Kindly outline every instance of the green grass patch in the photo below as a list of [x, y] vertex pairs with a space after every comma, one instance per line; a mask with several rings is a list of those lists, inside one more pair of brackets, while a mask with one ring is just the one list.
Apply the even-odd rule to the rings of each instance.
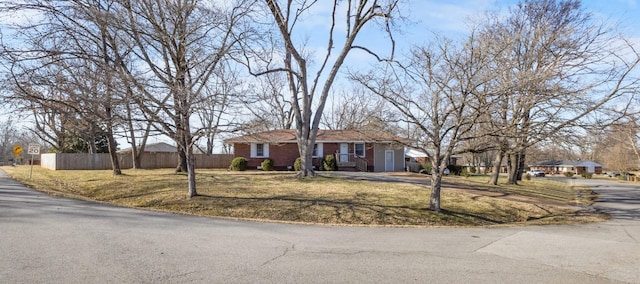
[[485, 226], [511, 224], [553, 224], [602, 221], [604, 216], [586, 214], [567, 204], [575, 202], [576, 189], [556, 184], [525, 184], [518, 186], [489, 186], [479, 178], [473, 177], [467, 178], [448, 177], [441, 196], [443, 210], [440, 214], [428, 210], [430, 187], [409, 183], [354, 180], [321, 176], [298, 180], [292, 172], [271, 172], [255, 171], [239, 172], [219, 170], [198, 170], [196, 175], [198, 196], [187, 200], [187, 178], [185, 174], [174, 173], [172, 169], [150, 170], [124, 170], [123, 175], [115, 176], [109, 171], [53, 171], [37, 167], [33, 167], [33, 177], [29, 180], [29, 167], [18, 167], [3, 167], [12, 177], [35, 189], [56, 195], [86, 200], [93, 200], [117, 205], [186, 214], [256, 220], [349, 225], [422, 226]]

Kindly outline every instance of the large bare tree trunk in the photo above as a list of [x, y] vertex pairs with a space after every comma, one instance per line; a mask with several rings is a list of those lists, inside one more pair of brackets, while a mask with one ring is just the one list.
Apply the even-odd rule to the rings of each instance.
[[439, 168], [434, 168], [431, 177], [431, 191], [429, 207], [431, 211], [437, 212], [441, 212], [441, 188], [442, 174]]
[[179, 143], [177, 143], [178, 163], [175, 169], [175, 173], [183, 172], [187, 173], [188, 171], [187, 160], [187, 148], [184, 144], [186, 139], [185, 135], [182, 131], [178, 131], [180, 132], [180, 136], [175, 140]]
[[497, 151], [493, 166], [493, 170], [491, 175], [490, 184], [497, 185], [498, 185], [502, 162], [504, 157], [504, 152], [501, 148], [501, 150]]
[[440, 153], [439, 149], [436, 149], [434, 155], [430, 158], [431, 160], [432, 171], [431, 176], [431, 192], [430, 196], [429, 207], [432, 211], [437, 212], [441, 212], [441, 196], [442, 178], [444, 174], [447, 164], [445, 161], [448, 161], [449, 155], [442, 157]]
[[524, 171], [526, 167], [525, 160], [526, 157], [525, 150], [521, 150], [517, 155], [518, 159], [516, 160], [518, 160], [516, 172], [516, 179], [517, 181], [521, 181], [522, 179], [523, 171]]
[[[190, 131], [185, 131], [183, 135], [184, 151], [183, 151], [185, 160], [185, 164], [188, 180], [188, 189], [187, 198], [191, 198], [197, 195], [196, 183], [195, 162], [195, 157], [193, 153], [192, 139]], [[189, 121], [183, 121], [184, 125], [189, 126]]]
[[117, 147], [116, 142], [113, 136], [113, 133], [109, 132], [106, 136], [107, 136], [108, 145], [110, 158], [111, 160], [112, 165], [113, 175], [121, 175], [122, 173], [117, 153]]
[[518, 159], [518, 155], [516, 154], [508, 154], [507, 157], [508, 178], [507, 184], [517, 184], [517, 166], [519, 162]]
[[111, 99], [108, 97], [108, 101], [105, 105], [105, 109], [106, 131], [105, 135], [107, 140], [108, 145], [108, 149], [111, 161], [112, 167], [113, 175], [122, 175], [121, 166], [118, 158], [117, 151], [117, 143], [114, 136], [113, 127], [113, 115], [111, 105]]
[[308, 145], [304, 143], [301, 143], [300, 151], [301, 165], [301, 169], [297, 176], [301, 178], [309, 176], [315, 176], [316, 174], [313, 165], [312, 150], [308, 152]]

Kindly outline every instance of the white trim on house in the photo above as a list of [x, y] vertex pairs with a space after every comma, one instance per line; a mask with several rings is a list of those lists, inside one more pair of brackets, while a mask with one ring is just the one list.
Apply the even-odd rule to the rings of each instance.
[[[253, 158], [265, 158], [269, 157], [269, 144], [267, 143], [251, 143], [250, 146], [250, 157]], [[263, 155], [259, 156], [257, 152], [257, 146], [258, 144], [262, 144], [263, 146]]]

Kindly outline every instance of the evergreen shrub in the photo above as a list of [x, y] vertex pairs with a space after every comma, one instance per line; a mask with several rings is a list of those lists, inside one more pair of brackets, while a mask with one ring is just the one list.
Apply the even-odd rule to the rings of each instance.
[[238, 171], [245, 171], [247, 168], [248, 161], [246, 158], [242, 157], [237, 157], [233, 159], [231, 163], [231, 170]]
[[325, 160], [324, 158], [323, 166], [324, 170], [329, 171], [335, 171], [337, 168], [337, 162], [334, 155], [326, 155]]
[[262, 161], [261, 166], [262, 170], [265, 171], [273, 171], [274, 167], [274, 161], [270, 158], [266, 158], [266, 159]]

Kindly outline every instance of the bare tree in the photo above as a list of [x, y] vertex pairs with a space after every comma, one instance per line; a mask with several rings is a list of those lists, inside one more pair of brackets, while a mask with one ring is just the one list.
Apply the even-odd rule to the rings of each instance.
[[[499, 167], [505, 156], [509, 170], [509, 183], [517, 183], [524, 167], [526, 149], [573, 126], [580, 126], [590, 114], [601, 109], [608, 103], [627, 94], [633, 88], [637, 88], [638, 78], [632, 78], [632, 70], [637, 69], [640, 58], [630, 43], [614, 34], [605, 26], [596, 22], [591, 15], [583, 10], [579, 1], [573, 0], [561, 1], [557, 0], [549, 1], [525, 0], [513, 7], [507, 17], [495, 15], [487, 20], [481, 34], [487, 50], [495, 59], [493, 69], [495, 77], [491, 87], [498, 98], [493, 105], [491, 125], [499, 151], [493, 166]], [[492, 183], [497, 184], [498, 171], [494, 170]]]
[[205, 140], [205, 148], [203, 152], [208, 155], [212, 154], [215, 146], [215, 141], [219, 138], [219, 134], [232, 124], [231, 121], [236, 119], [234, 113], [236, 113], [234, 106], [238, 104], [237, 100], [240, 96], [238, 94], [240, 86], [242, 82], [238, 80], [239, 76], [236, 71], [230, 70], [227, 68], [222, 68], [214, 75], [216, 76], [215, 83], [205, 86], [203, 98], [195, 106], [200, 125], [198, 130], [196, 130], [196, 141]]
[[47, 85], [41, 84], [38, 90], [38, 94], [44, 97], [53, 98], [53, 100], [40, 99], [32, 100], [26, 100], [24, 105], [20, 108], [31, 112], [33, 123], [30, 130], [58, 153], [64, 153], [68, 151], [67, 142], [70, 136], [72, 136], [75, 118], [72, 113], [71, 108], [63, 104], [58, 104], [54, 102], [62, 99], [53, 88], [41, 88]]
[[[119, 116], [130, 118], [136, 114], [142, 114], [145, 120], [154, 123], [143, 132], [149, 133], [149, 129], [159, 129], [177, 141], [181, 159], [179, 169], [186, 172], [189, 178], [188, 198], [196, 195], [194, 164], [192, 146], [195, 141], [193, 133], [200, 133], [198, 129], [194, 131], [191, 125], [192, 114], [197, 110], [194, 106], [200, 103], [214, 72], [237, 42], [243, 39], [240, 29], [242, 22], [251, 5], [250, 1], [239, 1], [232, 3], [210, 5], [196, 1], [131, 1], [123, 0], [103, 1], [83, 0], [42, 2], [37, 0], [15, 3], [4, 2], [1, 8], [7, 11], [26, 9], [36, 11], [44, 15], [41, 25], [36, 24], [21, 28], [30, 29], [46, 36], [29, 36], [30, 43], [35, 47], [27, 53], [9, 51], [12, 71], [24, 55], [33, 59], [48, 58], [52, 62], [64, 62], [68, 66], [69, 59], [80, 59], [96, 67], [93, 77], [102, 79], [102, 85], [83, 86], [78, 78], [67, 80], [85, 88], [95, 96], [102, 95], [99, 126], [110, 139], [109, 147], [115, 152], [115, 145], [113, 137], [117, 103], [122, 103], [125, 115]], [[35, 65], [22, 64], [22, 75], [40, 67]], [[129, 121], [130, 137], [134, 142], [133, 121]], [[69, 72], [68, 76], [78, 76], [78, 74]], [[15, 83], [23, 82], [20, 78], [16, 78]], [[116, 103], [116, 94], [122, 99]], [[47, 66], [50, 62], [45, 62], [39, 66]], [[116, 92], [116, 84], [122, 88]], [[80, 109], [73, 105], [78, 114]], [[136, 109], [131, 109], [134, 102]]]
[[355, 79], [364, 85], [372, 92], [377, 94], [394, 106], [403, 116], [410, 127], [411, 146], [420, 150], [427, 155], [432, 167], [431, 182], [431, 194], [429, 202], [430, 209], [437, 212], [441, 210], [440, 202], [442, 179], [449, 160], [452, 155], [463, 151], [461, 147], [464, 141], [473, 138], [470, 134], [485, 112], [483, 101], [487, 99], [483, 89], [488, 77], [488, 58], [484, 57], [483, 51], [479, 46], [472, 35], [467, 41], [457, 44], [445, 38], [438, 38], [437, 43], [430, 47], [416, 47], [406, 64], [390, 65], [384, 77], [379, 77], [380, 70], [373, 71], [367, 76], [356, 76]]
[[398, 120], [397, 113], [394, 109], [389, 107], [383, 99], [365, 90], [354, 88], [350, 93], [344, 92], [340, 95], [335, 94], [329, 106], [329, 110], [325, 112], [320, 123], [327, 129], [342, 130], [354, 130], [377, 131], [391, 133], [395, 133], [399, 132], [396, 123]]
[[[300, 177], [315, 175], [312, 164], [312, 153], [320, 123], [331, 88], [348, 54], [355, 49], [362, 50], [379, 58], [371, 49], [357, 44], [356, 39], [363, 29], [378, 20], [385, 27], [392, 41], [389, 27], [397, 8], [398, 0], [353, 0], [343, 1], [335, 0], [328, 2], [324, 1], [264, 0], [271, 18], [277, 27], [282, 46], [275, 47], [276, 50], [282, 50], [282, 64], [274, 64], [271, 57], [265, 60], [267, 64], [262, 71], [253, 70], [252, 66], [254, 58], [247, 60], [252, 73], [258, 75], [279, 72], [284, 72], [288, 82], [288, 91], [296, 124], [296, 135], [301, 161]], [[297, 28], [314, 9], [323, 5], [329, 5], [330, 13], [321, 15], [326, 17], [328, 28], [326, 36], [326, 50], [318, 55], [320, 65], [313, 71], [313, 65], [305, 48], [305, 43], [296, 42], [300, 35]], [[337, 45], [340, 36], [345, 36], [341, 46]], [[340, 34], [337, 28], [344, 25], [345, 30]], [[260, 57], [265, 54], [261, 54], [254, 57]]]
[[[27, 156], [26, 149], [27, 145], [34, 143], [42, 144], [41, 140], [31, 132], [21, 127], [17, 121], [10, 118], [4, 122], [0, 122], [0, 165], [10, 161], [18, 162], [14, 154], [13, 147], [18, 146], [23, 147], [22, 157]], [[49, 148], [45, 146], [45, 150]]]
[[639, 134], [640, 130], [635, 120], [629, 120], [625, 121], [620, 121], [616, 124], [609, 127], [602, 133], [600, 141], [596, 149], [602, 161], [609, 169], [621, 171], [625, 171], [634, 170], [640, 167], [640, 157], [638, 149], [638, 144], [640, 140]]
[[252, 90], [243, 100], [243, 104], [247, 106], [247, 110], [251, 113], [252, 119], [243, 125], [240, 130], [244, 132], [254, 132], [271, 130], [276, 129], [291, 129], [293, 126], [294, 118], [293, 105], [286, 95], [287, 85], [286, 77], [281, 73], [268, 73], [258, 78], [258, 81], [252, 86]]
[[578, 160], [583, 158], [586, 159], [592, 159], [586, 152], [591, 150], [588, 145], [578, 142], [578, 140], [585, 141], [584, 137], [575, 137], [578, 138], [583, 138], [570, 143], [554, 139], [549, 141], [544, 141], [532, 146], [527, 149], [527, 158], [529, 162], [552, 160]]
[[[40, 67], [33, 69], [14, 68], [23, 71], [19, 73], [10, 73], [8, 98], [12, 99], [17, 110], [32, 115], [33, 123], [31, 130], [43, 141], [50, 145], [59, 153], [83, 151], [82, 152], [94, 153], [98, 152], [97, 142], [106, 135], [102, 127], [102, 96], [98, 93], [89, 91], [97, 80], [91, 80], [92, 76], [87, 76], [86, 65], [69, 67], [65, 66], [70, 60], [61, 60], [46, 64], [46, 67]], [[72, 76], [80, 76], [85, 78], [79, 86]], [[116, 163], [115, 169], [119, 169]]]
[[13, 156], [12, 148], [14, 147], [17, 139], [16, 134], [17, 131], [15, 123], [11, 118], [3, 122], [0, 122], [0, 162], [5, 162], [9, 160], [9, 158]]
[[[134, 70], [128, 66], [122, 65], [119, 71], [124, 80], [133, 82], [133, 86], [140, 95], [132, 98], [148, 120], [153, 121], [157, 127], [176, 141], [181, 161], [178, 170], [186, 172], [188, 177], [188, 198], [197, 195], [195, 177], [195, 162], [193, 152], [193, 146], [195, 142], [191, 118], [197, 104], [201, 102], [215, 71], [221, 68], [226, 57], [243, 37], [240, 30], [242, 22], [252, 1], [240, 1], [225, 5], [205, 5], [197, 1], [187, 1], [171, 2], [156, 0], [132, 1], [127, 0], [122, 3], [119, 15], [125, 17], [121, 19], [119, 27], [127, 33], [123, 41], [129, 40], [132, 45], [133, 55], [144, 67]], [[141, 81], [134, 73], [144, 71], [140, 69], [148, 70], [145, 82]]]
[[[78, 1], [39, 1], [3, 2], [0, 8], [3, 12], [24, 11], [38, 14], [33, 23], [22, 25], [18, 24], [12, 27], [21, 35], [24, 42], [19, 46], [9, 47], [5, 46], [5, 58], [15, 86], [14, 94], [27, 101], [47, 101], [48, 107], [70, 108], [90, 130], [76, 132], [92, 135], [98, 132], [107, 139], [114, 174], [122, 174], [116, 155], [116, 144], [114, 132], [116, 102], [112, 101], [115, 96], [111, 69], [113, 65], [111, 58], [112, 50], [107, 44], [107, 39], [110, 35], [107, 24], [110, 19], [106, 18], [113, 1]], [[43, 96], [33, 87], [37, 81], [47, 83], [53, 88], [59, 88], [56, 92], [63, 93], [64, 99]], [[86, 137], [91, 151], [95, 151], [94, 142], [96, 137]], [[48, 80], [47, 76], [52, 76], [56, 80]]]

